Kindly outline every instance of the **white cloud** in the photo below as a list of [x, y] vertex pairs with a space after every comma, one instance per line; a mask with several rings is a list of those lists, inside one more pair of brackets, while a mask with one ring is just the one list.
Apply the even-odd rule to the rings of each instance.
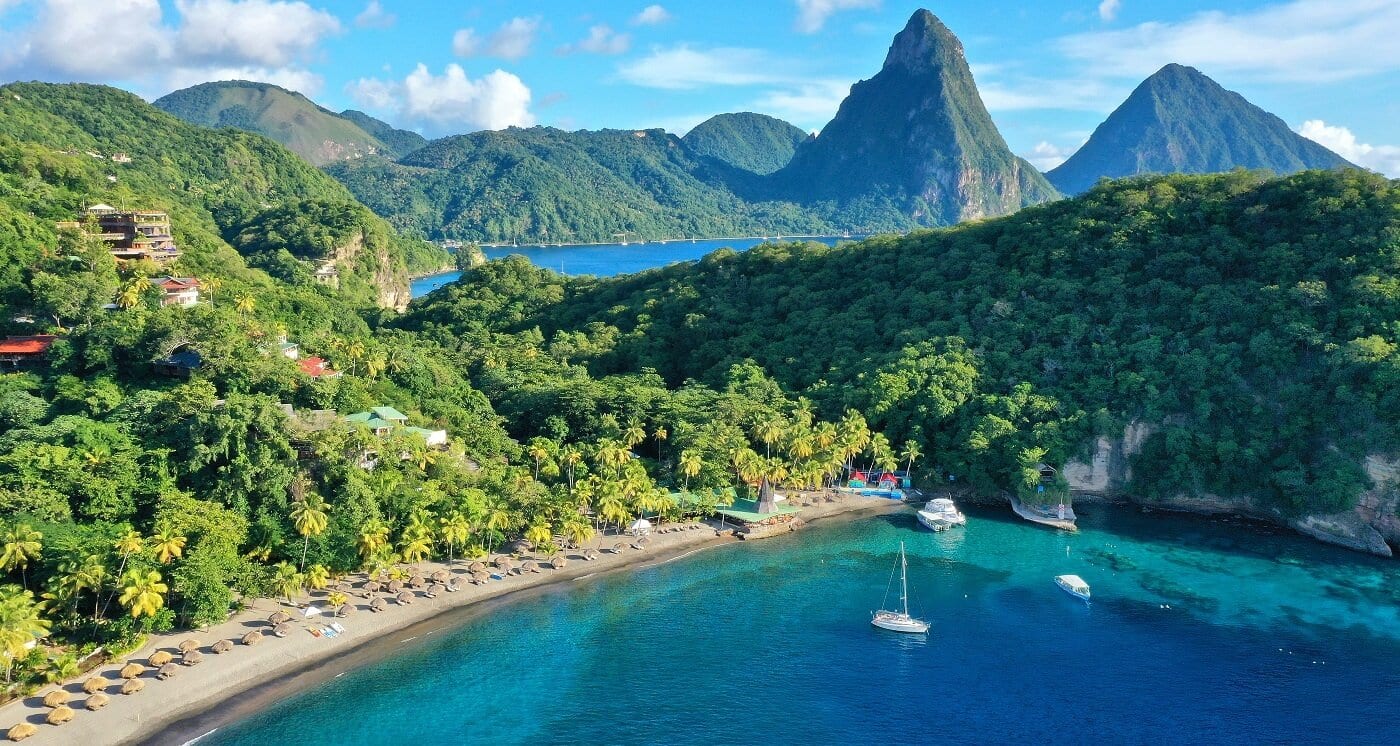
[[[44, 78], [87, 79], [138, 75], [153, 60], [170, 59], [172, 50], [167, 31], [162, 22], [162, 10], [158, 0], [110, 0], [102, 13], [94, 13], [90, 3], [83, 0], [48, 0], [39, 8], [37, 18], [31, 26], [17, 34], [18, 42], [8, 49], [2, 63], [5, 70], [19, 69], [20, 74]], [[124, 34], [148, 41], [144, 44], [111, 44], [111, 17], [122, 17]]]
[[312, 98], [320, 93], [324, 84], [323, 76], [307, 70], [296, 68], [226, 67], [195, 68], [181, 67], [172, 69], [160, 79], [161, 90], [166, 91], [180, 89], [205, 82], [231, 80], [245, 80], [274, 84]]
[[836, 113], [841, 103], [850, 92], [851, 82], [843, 80], [826, 80], [802, 83], [792, 88], [772, 90], [762, 95], [754, 104], [754, 108], [808, 129], [824, 126]]
[[635, 16], [631, 20], [632, 25], [655, 25], [664, 23], [672, 19], [672, 15], [662, 6], [658, 4], [654, 4], [646, 7]]
[[1100, 112], [1108, 112], [1126, 97], [1127, 90], [1102, 80], [1087, 78], [1048, 79], [1016, 77], [1008, 80], [978, 81], [979, 91], [987, 109], [992, 112], [1049, 109]]
[[1042, 141], [1033, 147], [1032, 152], [1021, 154], [1025, 159], [1042, 172], [1050, 170], [1060, 165], [1072, 155], [1077, 148], [1063, 148], [1047, 141]]
[[532, 126], [536, 120], [530, 109], [531, 91], [517, 76], [499, 69], [473, 80], [459, 64], [448, 64], [441, 75], [435, 75], [421, 62], [403, 81], [386, 81], [374, 78], [363, 78], [346, 87], [358, 104], [372, 111], [392, 113], [398, 121], [433, 136], [487, 129], [500, 129], [511, 126]]
[[629, 35], [616, 33], [609, 26], [601, 24], [590, 27], [588, 36], [576, 43], [564, 46], [559, 49], [560, 54], [585, 53], [613, 55], [622, 54], [630, 48], [631, 39]]
[[382, 7], [380, 0], [370, 0], [365, 9], [355, 17], [355, 25], [362, 28], [387, 28], [393, 26], [397, 20], [397, 15], [385, 11]]
[[1393, 0], [1293, 0], [1256, 9], [1229, 13], [1217, 11], [1198, 13], [1178, 22], [1147, 22], [1126, 29], [1088, 32], [1061, 38], [1056, 45], [1067, 57], [1098, 69], [1121, 75], [1146, 76], [1170, 61], [1196, 66], [1214, 73], [1230, 73], [1233, 79], [1250, 78], [1261, 80], [1297, 82], [1332, 82], [1400, 69], [1400, 3]]
[[795, 27], [801, 33], [814, 33], [821, 30], [830, 16], [839, 11], [854, 9], [867, 9], [879, 7], [882, 0], [794, 0], [798, 10]]
[[1328, 125], [1324, 120], [1308, 120], [1295, 130], [1300, 134], [1316, 142], [1355, 164], [1381, 173], [1392, 178], [1400, 178], [1400, 146], [1390, 145], [1375, 145], [1359, 142], [1355, 134], [1344, 126]]
[[742, 48], [716, 48], [704, 50], [683, 45], [668, 49], [656, 49], [644, 57], [629, 61], [619, 66], [618, 73], [622, 80], [643, 87], [670, 90], [684, 90], [715, 86], [737, 86], [792, 82], [800, 77], [793, 73], [790, 65], [761, 50]]
[[1102, 0], [1098, 6], [1098, 14], [1103, 21], [1114, 21], [1121, 7], [1121, 0]]
[[183, 19], [176, 40], [180, 62], [199, 61], [222, 63], [233, 60], [246, 63], [277, 67], [305, 58], [318, 46], [321, 38], [341, 31], [340, 22], [328, 12], [313, 8], [304, 2], [285, 2], [273, 0], [174, 0]]
[[462, 57], [487, 56], [513, 60], [518, 60], [528, 55], [537, 35], [541, 21], [539, 17], [516, 17], [506, 22], [494, 32], [485, 38], [479, 37], [473, 28], [465, 28], [457, 31], [453, 40], [453, 50], [456, 55]]

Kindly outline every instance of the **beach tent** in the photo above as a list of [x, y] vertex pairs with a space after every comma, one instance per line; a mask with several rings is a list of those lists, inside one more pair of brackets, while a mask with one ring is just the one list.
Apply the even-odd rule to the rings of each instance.
[[635, 536], [639, 536], [649, 534], [652, 530], [652, 524], [646, 519], [639, 519], [630, 524], [628, 531]]
[[303, 618], [309, 618], [315, 616], [321, 615], [322, 611], [319, 607], [308, 605], [303, 611]]
[[865, 472], [859, 471], [853, 471], [848, 483], [848, 487], [853, 488], [863, 488], [867, 486], [869, 481], [868, 476]]
[[893, 473], [885, 472], [880, 478], [878, 483], [881, 488], [894, 488], [898, 486], [897, 479]]

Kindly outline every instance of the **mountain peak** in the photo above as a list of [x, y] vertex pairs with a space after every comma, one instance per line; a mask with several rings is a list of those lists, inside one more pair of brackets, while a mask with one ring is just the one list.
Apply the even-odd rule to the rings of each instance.
[[921, 8], [913, 14], [903, 30], [895, 36], [884, 64], [886, 68], [896, 66], [917, 70], [936, 66], [950, 55], [962, 59], [964, 52], [960, 40], [932, 12]]

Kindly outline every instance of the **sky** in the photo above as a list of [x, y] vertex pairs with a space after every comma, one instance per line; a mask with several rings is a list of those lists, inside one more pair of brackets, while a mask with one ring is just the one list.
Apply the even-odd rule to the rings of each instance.
[[203, 81], [233, 79], [263, 80], [299, 91], [331, 110], [355, 108], [428, 136], [537, 124], [572, 129], [661, 127], [680, 135], [714, 113], [756, 110], [816, 132], [831, 118], [852, 84], [877, 73], [893, 37], [920, 6], [933, 11], [960, 37], [984, 100], [1010, 148], [1045, 170], [1064, 161], [1144, 77], [1170, 62], [1191, 65], [1354, 162], [1398, 178], [1400, 169], [1400, 0], [925, 0], [923, 4], [893, 0], [663, 0], [535, 0], [0, 0], [0, 80], [100, 81], [152, 98]]

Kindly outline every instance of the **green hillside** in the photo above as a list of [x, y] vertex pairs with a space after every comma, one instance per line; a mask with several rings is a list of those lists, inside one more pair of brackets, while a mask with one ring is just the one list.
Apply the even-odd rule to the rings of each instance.
[[729, 167], [691, 154], [679, 139], [660, 130], [615, 130], [566, 132], [548, 127], [480, 132], [433, 141], [396, 163], [376, 158], [333, 164], [327, 169], [365, 204], [401, 230], [428, 236], [478, 241], [563, 242], [612, 241], [617, 234], [654, 239], [690, 236], [728, 236], [832, 232], [831, 223], [789, 202], [747, 202], [722, 185]]
[[1214, 173], [1239, 168], [1269, 170], [1281, 175], [1303, 170], [1353, 166], [1319, 144], [1293, 132], [1283, 120], [1257, 107], [1238, 94], [1225, 89], [1196, 69], [1171, 63], [1145, 80], [1095, 131], [1088, 141], [1063, 164], [1047, 173], [1049, 180], [1065, 193], [1080, 193], [1102, 178], [1116, 178], [1152, 173]]
[[716, 115], [696, 126], [682, 137], [682, 141], [694, 154], [710, 157], [735, 167], [758, 174], [768, 174], [778, 170], [789, 162], [796, 148], [808, 136], [802, 130], [780, 119], [760, 114], [746, 112]]
[[424, 137], [415, 132], [395, 128], [382, 121], [356, 110], [341, 111], [339, 116], [355, 124], [387, 146], [389, 156], [402, 156], [417, 150], [428, 142]]
[[938, 471], [985, 490], [1017, 487], [1022, 467], [1042, 459], [1058, 464], [1085, 448], [1095, 435], [1118, 435], [1127, 421], [1149, 422], [1156, 430], [1133, 465], [1133, 490], [1146, 496], [1207, 493], [1253, 499], [1284, 515], [1345, 509], [1368, 483], [1359, 465], [1364, 455], [1400, 447], [1400, 265], [1396, 261], [1400, 186], [1372, 174], [1313, 171], [1274, 181], [1253, 173], [1126, 180], [1093, 189], [1083, 197], [1032, 209], [998, 220], [833, 248], [798, 244], [714, 254], [699, 262], [615, 279], [567, 279], [523, 265], [488, 264], [414, 311], [408, 326], [452, 334], [480, 323], [484, 293], [501, 312], [487, 323], [534, 338], [541, 354], [564, 355], [599, 374], [654, 370], [674, 385], [692, 379], [721, 384], [733, 366], [752, 361], [828, 415], [855, 406], [895, 443], [910, 437], [923, 445]]
[[[406, 134], [411, 144], [413, 133], [393, 134], [400, 132], [357, 112], [358, 117], [346, 117], [326, 110], [300, 94], [271, 84], [242, 81], [222, 81], [202, 84], [170, 93], [154, 102], [155, 106], [186, 121], [206, 127], [239, 129], [264, 135], [280, 143], [318, 166], [337, 161], [378, 154], [398, 155]], [[390, 145], [362, 126], [361, 121], [389, 133], [398, 145]]]

